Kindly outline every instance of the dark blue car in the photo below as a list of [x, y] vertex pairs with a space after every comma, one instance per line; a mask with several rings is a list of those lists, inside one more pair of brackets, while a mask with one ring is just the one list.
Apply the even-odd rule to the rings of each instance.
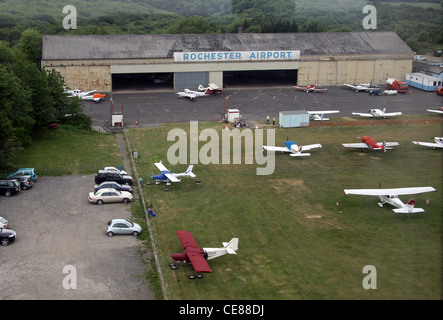
[[120, 191], [127, 191], [132, 193], [133, 191], [131, 186], [127, 185], [122, 185], [116, 182], [112, 181], [106, 181], [102, 183], [97, 185], [94, 185], [94, 191], [97, 191], [103, 188], [113, 188]]

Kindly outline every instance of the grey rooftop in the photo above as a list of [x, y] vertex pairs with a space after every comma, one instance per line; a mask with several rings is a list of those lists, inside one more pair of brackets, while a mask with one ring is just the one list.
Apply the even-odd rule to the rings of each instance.
[[174, 52], [223, 51], [249, 51], [272, 50], [300, 50], [301, 55], [337, 55], [370, 54], [413, 54], [413, 52], [395, 32], [381, 32], [374, 31], [370, 32], [281, 33], [203, 34], [156, 34], [134, 35], [44, 35], [43, 40], [42, 60], [83, 60], [106, 59], [143, 59], [172, 58]]

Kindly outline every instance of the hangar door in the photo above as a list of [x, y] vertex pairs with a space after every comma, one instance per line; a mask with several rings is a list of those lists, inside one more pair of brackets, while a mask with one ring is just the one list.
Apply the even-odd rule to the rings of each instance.
[[185, 89], [197, 90], [199, 85], [207, 86], [209, 82], [209, 72], [176, 72], [174, 75], [174, 86], [176, 91]]

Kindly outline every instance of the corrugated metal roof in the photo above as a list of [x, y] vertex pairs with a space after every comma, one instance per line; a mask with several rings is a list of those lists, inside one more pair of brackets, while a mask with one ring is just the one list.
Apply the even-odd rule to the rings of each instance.
[[174, 52], [221, 51], [290, 50], [300, 50], [302, 55], [376, 54], [412, 54], [413, 52], [395, 32], [345, 32], [343, 33], [279, 33], [267, 34], [261, 33], [253, 34], [249, 33], [237, 34], [164, 34], [130, 35], [47, 35], [43, 37], [43, 45], [42, 60], [48, 60], [130, 59], [151, 58], [172, 58]]

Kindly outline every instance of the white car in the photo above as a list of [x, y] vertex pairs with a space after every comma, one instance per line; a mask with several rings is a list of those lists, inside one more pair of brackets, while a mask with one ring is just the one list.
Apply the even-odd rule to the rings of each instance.
[[130, 192], [124, 191], [119, 191], [112, 188], [104, 188], [97, 191], [89, 193], [89, 202], [99, 204], [97, 205], [101, 205], [104, 203], [108, 203], [119, 202], [128, 203], [133, 200], [133, 196]]
[[139, 235], [142, 231], [142, 228], [137, 224], [132, 222], [125, 219], [114, 219], [108, 222], [105, 230], [107, 235], [111, 237], [115, 234], [131, 234], [135, 236]]
[[9, 224], [8, 220], [7, 220], [4, 218], [0, 216], [0, 228], [8, 228]]
[[119, 170], [118, 168], [112, 167], [106, 167], [102, 170], [104, 171], [118, 173], [122, 175], [127, 175], [127, 172], [123, 170]]

